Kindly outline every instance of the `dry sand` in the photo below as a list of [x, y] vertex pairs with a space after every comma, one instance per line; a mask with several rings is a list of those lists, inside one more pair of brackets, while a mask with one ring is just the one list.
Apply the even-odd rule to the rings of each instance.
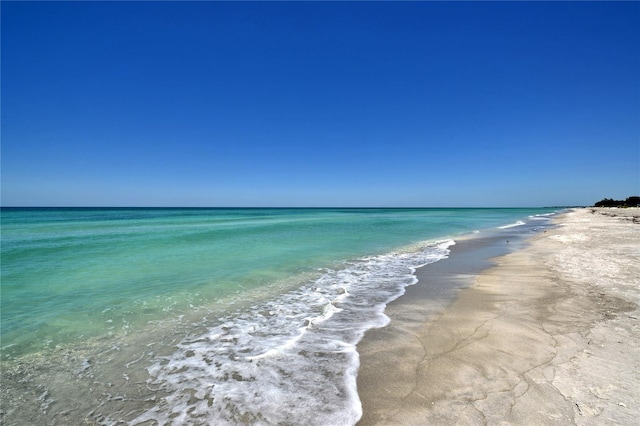
[[529, 425], [640, 425], [640, 209], [575, 209], [556, 218], [559, 226], [532, 238], [529, 246], [493, 260], [496, 265], [475, 276], [471, 287], [461, 291], [455, 302], [441, 313], [416, 322], [409, 303], [387, 311], [392, 320], [390, 325], [367, 335], [358, 347], [361, 357], [358, 385], [364, 412], [360, 425], [502, 425], [506, 424]]

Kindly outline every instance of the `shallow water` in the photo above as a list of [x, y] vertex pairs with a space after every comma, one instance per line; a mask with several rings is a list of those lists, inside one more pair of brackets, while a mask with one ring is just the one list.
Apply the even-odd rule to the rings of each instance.
[[62, 209], [36, 210], [2, 209], [2, 417], [7, 424], [115, 424], [119, 422], [135, 424], [354, 424], [361, 414], [355, 381], [358, 365], [357, 343], [367, 329], [385, 325], [384, 307], [417, 281], [414, 268], [445, 258], [455, 237], [482, 230], [532, 222], [552, 210], [534, 209]]

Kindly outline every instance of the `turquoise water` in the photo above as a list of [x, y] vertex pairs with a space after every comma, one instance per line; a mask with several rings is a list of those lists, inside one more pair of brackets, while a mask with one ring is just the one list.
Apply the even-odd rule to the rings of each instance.
[[[450, 240], [470, 233], [533, 220], [551, 209], [17, 209], [3, 208], [1, 218], [1, 303], [2, 361], [23, 362], [46, 353], [50, 358], [93, 341], [83, 352], [86, 364], [112, 347], [146, 348], [156, 344], [152, 333], [158, 333], [161, 349], [142, 352], [138, 374], [145, 376], [165, 392], [176, 395], [179, 389], [205, 387], [219, 379], [219, 388], [226, 386], [226, 407], [235, 407], [230, 413], [206, 420], [234, 424], [241, 418], [270, 424], [284, 421], [263, 402], [245, 399], [249, 381], [256, 396], [271, 386], [259, 378], [282, 370], [283, 362], [308, 371], [323, 363], [332, 364], [331, 371], [317, 374], [342, 376], [344, 411], [351, 415], [325, 418], [346, 425], [358, 418], [357, 397], [354, 388], [357, 360], [355, 345], [367, 328], [384, 325], [383, 307], [415, 282], [414, 268], [447, 256]], [[132, 404], [140, 422], [151, 420], [161, 423], [185, 411], [204, 411], [214, 403], [203, 396], [196, 405], [191, 394], [153, 407]], [[129, 378], [131, 360], [116, 361], [113, 356], [102, 366], [91, 364], [95, 374], [124, 374], [112, 363], [124, 362]], [[209, 364], [198, 365], [193, 359], [215, 360], [217, 355], [228, 361], [217, 361], [216, 371], [226, 371], [201, 384], [199, 378], [211, 373]], [[298, 354], [317, 353], [330, 354], [320, 360], [306, 355], [284, 361], [282, 355], [293, 347]], [[300, 382], [283, 380], [278, 391], [289, 389], [290, 395], [300, 393]], [[340, 406], [330, 397], [322, 407], [309, 407], [308, 411], [326, 409], [325, 405]], [[177, 375], [163, 368], [168, 364], [187, 374]], [[155, 359], [159, 353], [174, 353], [171, 358]], [[91, 370], [85, 363], [79, 376]], [[246, 363], [235, 362], [241, 352]], [[252, 380], [229, 380], [250, 375]], [[339, 353], [342, 358], [326, 361]], [[237, 407], [254, 407], [246, 412]], [[310, 394], [319, 392], [313, 385]], [[188, 337], [197, 330], [201, 335]]]

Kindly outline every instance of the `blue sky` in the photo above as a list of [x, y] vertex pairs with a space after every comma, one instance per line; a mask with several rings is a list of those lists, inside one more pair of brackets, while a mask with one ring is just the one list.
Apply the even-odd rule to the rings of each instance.
[[621, 198], [640, 194], [640, 2], [301, 2], [97, 2], [1, 2], [2, 82], [2, 206], [534, 206], [591, 204], [604, 197]]

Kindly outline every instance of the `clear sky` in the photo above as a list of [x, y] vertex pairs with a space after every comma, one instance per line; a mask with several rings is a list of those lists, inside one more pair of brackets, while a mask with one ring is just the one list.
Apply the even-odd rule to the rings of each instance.
[[605, 197], [620, 198], [640, 194], [640, 3], [636, 2], [227, 2], [1, 2], [2, 206], [534, 206], [591, 204]]

